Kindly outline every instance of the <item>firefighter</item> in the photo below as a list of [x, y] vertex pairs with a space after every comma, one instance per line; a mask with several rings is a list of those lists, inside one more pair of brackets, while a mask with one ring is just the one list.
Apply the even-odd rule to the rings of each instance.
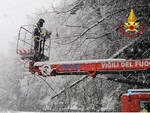
[[38, 21], [35, 28], [34, 29], [33, 37], [34, 39], [34, 44], [35, 56], [34, 57], [36, 60], [41, 58], [38, 57], [40, 57], [42, 49], [42, 47], [41, 46], [43, 45], [41, 45], [43, 40], [44, 40], [44, 35], [43, 37], [44, 33], [42, 33], [42, 29], [40, 28], [42, 28], [44, 23], [45, 23], [45, 20], [41, 18], [42, 19], [38, 19], [40, 20]]

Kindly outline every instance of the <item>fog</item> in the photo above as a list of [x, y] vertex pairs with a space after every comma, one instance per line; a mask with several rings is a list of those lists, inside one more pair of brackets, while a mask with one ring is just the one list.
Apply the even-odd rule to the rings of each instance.
[[3, 0], [5, 1], [1, 1], [0, 6], [0, 31], [1, 29], [0, 34], [0, 52], [1, 54], [5, 54], [9, 53], [9, 49], [11, 45], [11, 44], [9, 43], [14, 42], [15, 38], [18, 34], [19, 27], [22, 25], [28, 24], [27, 23], [27, 15], [29, 15], [34, 16], [37, 11], [41, 10], [41, 11], [45, 9], [51, 10], [51, 6], [54, 5], [54, 6], [58, 4], [60, 0]]

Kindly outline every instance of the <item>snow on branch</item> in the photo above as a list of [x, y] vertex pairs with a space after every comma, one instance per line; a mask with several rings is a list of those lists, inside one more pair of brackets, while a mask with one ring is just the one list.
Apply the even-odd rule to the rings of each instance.
[[81, 0], [77, 3], [75, 4], [77, 5], [75, 5], [71, 8], [65, 11], [55, 11], [57, 10], [53, 7], [54, 12], [56, 12], [58, 14], [70, 12], [74, 10], [79, 6], [82, 4], [83, 0]]
[[126, 10], [127, 9], [120, 9], [119, 11], [112, 13], [111, 14], [104, 17], [99, 20], [99, 21], [92, 25], [80, 34], [80, 36], [79, 36], [75, 39], [67, 43], [61, 44], [64, 45], [70, 44], [76, 41], [82, 37], [89, 31], [98, 25], [103, 21], [109, 17], [119, 13]]
[[[90, 76], [87, 75], [81, 78], [77, 81], [73, 83], [73, 84], [68, 87], [71, 88], [79, 83]], [[64, 92], [65, 92], [66, 88], [65, 88], [59, 92], [59, 93], [55, 95], [50, 99], [53, 99], [58, 96]]]

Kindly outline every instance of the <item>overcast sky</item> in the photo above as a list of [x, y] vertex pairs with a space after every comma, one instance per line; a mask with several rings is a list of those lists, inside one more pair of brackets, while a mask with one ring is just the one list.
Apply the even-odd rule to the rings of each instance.
[[25, 25], [27, 20], [26, 15], [33, 15], [38, 10], [43, 8], [45, 9], [49, 8], [50, 9], [52, 2], [55, 5], [59, 4], [59, 1], [61, 0], [1, 0], [0, 7], [0, 40], [0, 54], [5, 54], [7, 52], [10, 47], [10, 41], [11, 43], [14, 39], [14, 37], [18, 35], [18, 31], [20, 26], [23, 25]]

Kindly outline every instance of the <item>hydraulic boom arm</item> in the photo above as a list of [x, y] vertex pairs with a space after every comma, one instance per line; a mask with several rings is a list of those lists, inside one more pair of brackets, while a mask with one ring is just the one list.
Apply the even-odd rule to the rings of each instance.
[[40, 62], [36, 63], [32, 61], [32, 62], [29, 63], [29, 72], [34, 73], [38, 73], [38, 75], [41, 75], [45, 77], [47, 76], [64, 75], [80, 75], [87, 74], [91, 76], [91, 77], [95, 77], [97, 73], [98, 74], [109, 74], [126, 73], [131, 73], [140, 72], [144, 73], [142, 72], [150, 73], [150, 59], [134, 60], [116, 59], [104, 59], [100, 60], [90, 60], [66, 62], [52, 63], [45, 62], [41, 63]]

